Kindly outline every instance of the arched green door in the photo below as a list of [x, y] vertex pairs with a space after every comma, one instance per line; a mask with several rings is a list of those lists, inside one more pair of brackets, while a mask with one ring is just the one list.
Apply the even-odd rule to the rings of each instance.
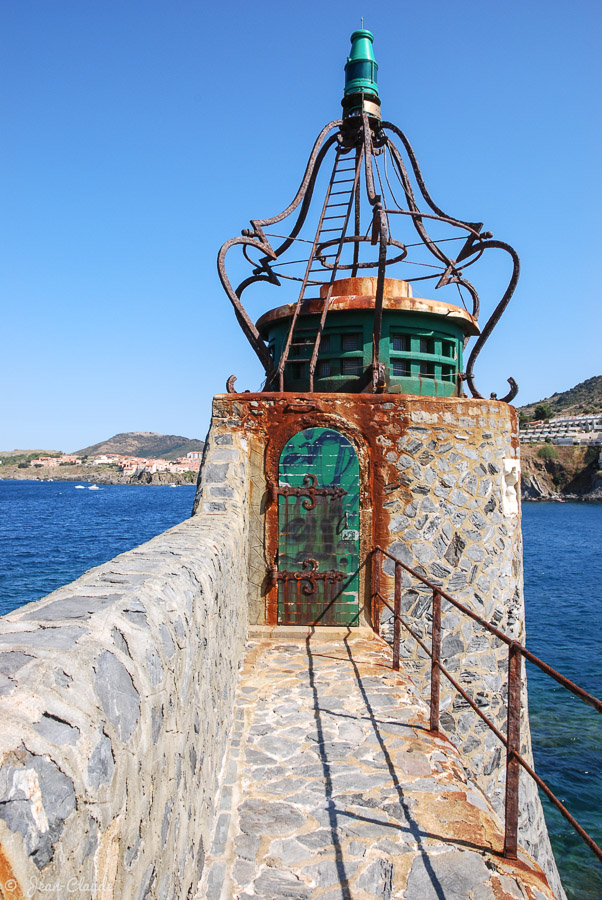
[[279, 541], [275, 575], [278, 585], [278, 624], [358, 625], [359, 559], [359, 462], [354, 448], [347, 438], [333, 429], [314, 427], [298, 432], [287, 442], [281, 454], [279, 466], [278, 505]]

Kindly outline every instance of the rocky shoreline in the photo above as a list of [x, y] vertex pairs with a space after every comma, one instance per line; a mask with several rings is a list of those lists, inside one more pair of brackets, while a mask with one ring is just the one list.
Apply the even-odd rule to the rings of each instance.
[[[578, 446], [568, 447], [541, 444], [537, 445], [521, 445], [521, 461], [522, 469], [521, 492], [523, 501], [546, 501], [557, 500], [593, 502], [602, 501], [602, 453], [595, 448]], [[69, 466], [32, 468], [4, 465], [0, 469], [0, 479], [7, 480], [85, 482], [99, 484], [152, 485], [177, 485], [196, 484], [197, 472], [177, 473], [160, 472], [152, 474], [145, 471], [135, 475], [122, 474], [114, 467]], [[556, 457], [544, 459], [539, 454], [542, 448], [554, 447]]]
[[197, 472], [175, 473], [164, 472], [154, 473], [142, 472], [135, 475], [126, 475], [113, 468], [106, 467], [93, 467], [76, 466], [44, 467], [35, 469], [4, 465], [0, 469], [0, 480], [7, 480], [81, 482], [87, 482], [97, 484], [156, 485], [164, 485], [173, 484], [178, 485], [195, 484], [197, 479]]
[[523, 501], [576, 501], [591, 502], [602, 501], [602, 451], [595, 447], [581, 446], [561, 446], [549, 444], [540, 444], [526, 445], [522, 444], [521, 449], [521, 495]]

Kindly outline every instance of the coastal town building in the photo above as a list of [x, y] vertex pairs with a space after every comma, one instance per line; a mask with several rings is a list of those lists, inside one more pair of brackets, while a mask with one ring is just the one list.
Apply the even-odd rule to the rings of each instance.
[[118, 454], [100, 454], [100, 455], [91, 457], [87, 460], [87, 464], [95, 466], [106, 465], [112, 465], [119, 464], [123, 457]]
[[124, 474], [133, 475], [145, 472], [152, 474], [163, 472], [169, 472], [181, 474], [187, 472], [198, 472], [201, 464], [202, 452], [194, 451], [174, 460], [169, 460], [162, 458], [152, 458], [138, 457], [119, 454], [101, 454], [93, 457], [83, 458], [73, 455], [66, 454], [51, 456], [44, 456], [32, 459], [29, 463], [30, 467], [44, 467], [56, 468], [62, 465], [81, 465], [90, 467], [115, 466]]
[[57, 456], [44, 456], [36, 458], [30, 460], [30, 466], [41, 466], [53, 468], [63, 464], [78, 465], [83, 461], [79, 457], [72, 455], [62, 454]]
[[162, 472], [184, 473], [185, 472], [198, 472], [200, 465], [200, 460], [194, 459], [189, 459], [187, 455], [186, 457], [180, 457], [175, 460], [134, 458], [122, 457], [119, 462], [120, 469], [123, 473], [133, 475], [139, 474], [145, 472], [151, 474]]
[[175, 461], [175, 463], [188, 471], [198, 471], [200, 469], [202, 458], [202, 452], [195, 452], [193, 453], [189, 453], [183, 457], [178, 457]]
[[585, 445], [602, 446], [602, 413], [568, 416], [559, 416], [543, 421], [534, 421], [520, 424], [520, 443], [539, 443], [545, 440], [558, 445]]

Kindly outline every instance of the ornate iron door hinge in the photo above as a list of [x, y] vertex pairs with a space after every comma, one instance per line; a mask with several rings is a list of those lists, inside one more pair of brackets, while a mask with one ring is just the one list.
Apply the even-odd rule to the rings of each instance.
[[292, 581], [303, 582], [302, 586], [302, 590], [305, 595], [310, 595], [316, 592], [317, 581], [321, 581], [334, 583], [342, 581], [346, 573], [338, 570], [331, 570], [320, 572], [318, 570], [319, 562], [310, 557], [305, 559], [303, 563], [304, 570], [297, 571], [281, 570], [279, 571], [275, 565], [270, 566], [269, 571], [272, 585], [276, 585], [278, 581]]
[[347, 491], [339, 486], [322, 486], [318, 487], [317, 476], [310, 474], [306, 474], [303, 479], [303, 487], [294, 487], [287, 485], [280, 485], [274, 482], [268, 482], [269, 497], [272, 502], [277, 500], [278, 495], [289, 496], [297, 496], [306, 498], [302, 503], [303, 508], [307, 510], [312, 510], [315, 506], [315, 500], [316, 496], [327, 496], [333, 499], [340, 498], [347, 494]]

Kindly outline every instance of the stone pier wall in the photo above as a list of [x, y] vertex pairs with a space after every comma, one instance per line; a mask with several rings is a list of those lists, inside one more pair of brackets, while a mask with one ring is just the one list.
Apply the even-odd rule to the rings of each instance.
[[245, 441], [232, 436], [225, 446], [208, 447], [195, 516], [149, 542], [108, 562], [41, 600], [0, 619], [0, 893], [1, 897], [161, 898], [194, 896], [214, 819], [215, 793], [231, 724], [235, 688], [247, 630], [247, 570], [249, 467]]
[[[384, 395], [309, 394], [296, 396], [273, 394], [230, 394], [215, 397], [210, 440], [222, 442], [242, 434], [248, 442], [251, 465], [249, 598], [250, 622], [276, 624], [269, 619], [269, 584], [264, 574], [276, 554], [276, 504], [270, 505], [268, 485], [278, 479], [278, 456], [291, 433], [313, 426], [336, 428], [354, 444], [360, 463], [361, 556], [368, 560], [370, 548], [380, 545], [514, 639], [525, 642], [520, 515], [520, 465], [516, 412], [506, 404], [487, 400]], [[444, 603], [442, 651], [445, 665], [500, 731], [506, 732], [507, 647], [470, 619]], [[469, 775], [479, 784], [499, 813], [503, 814], [505, 785], [505, 750], [497, 738], [443, 677], [441, 726], [460, 752]], [[520, 840], [544, 869], [559, 898], [564, 896], [549, 842], [544, 816], [535, 783], [521, 772]], [[402, 612], [429, 645], [431, 623], [431, 591], [404, 574]], [[430, 691], [430, 663], [412, 638], [403, 638], [402, 654], [424, 698]], [[522, 753], [532, 761], [526, 678], [523, 686]], [[361, 599], [364, 624], [372, 620], [371, 579], [365, 566]], [[381, 588], [392, 604], [393, 564], [387, 562]], [[385, 639], [392, 639], [391, 613], [383, 606], [380, 625]]]

